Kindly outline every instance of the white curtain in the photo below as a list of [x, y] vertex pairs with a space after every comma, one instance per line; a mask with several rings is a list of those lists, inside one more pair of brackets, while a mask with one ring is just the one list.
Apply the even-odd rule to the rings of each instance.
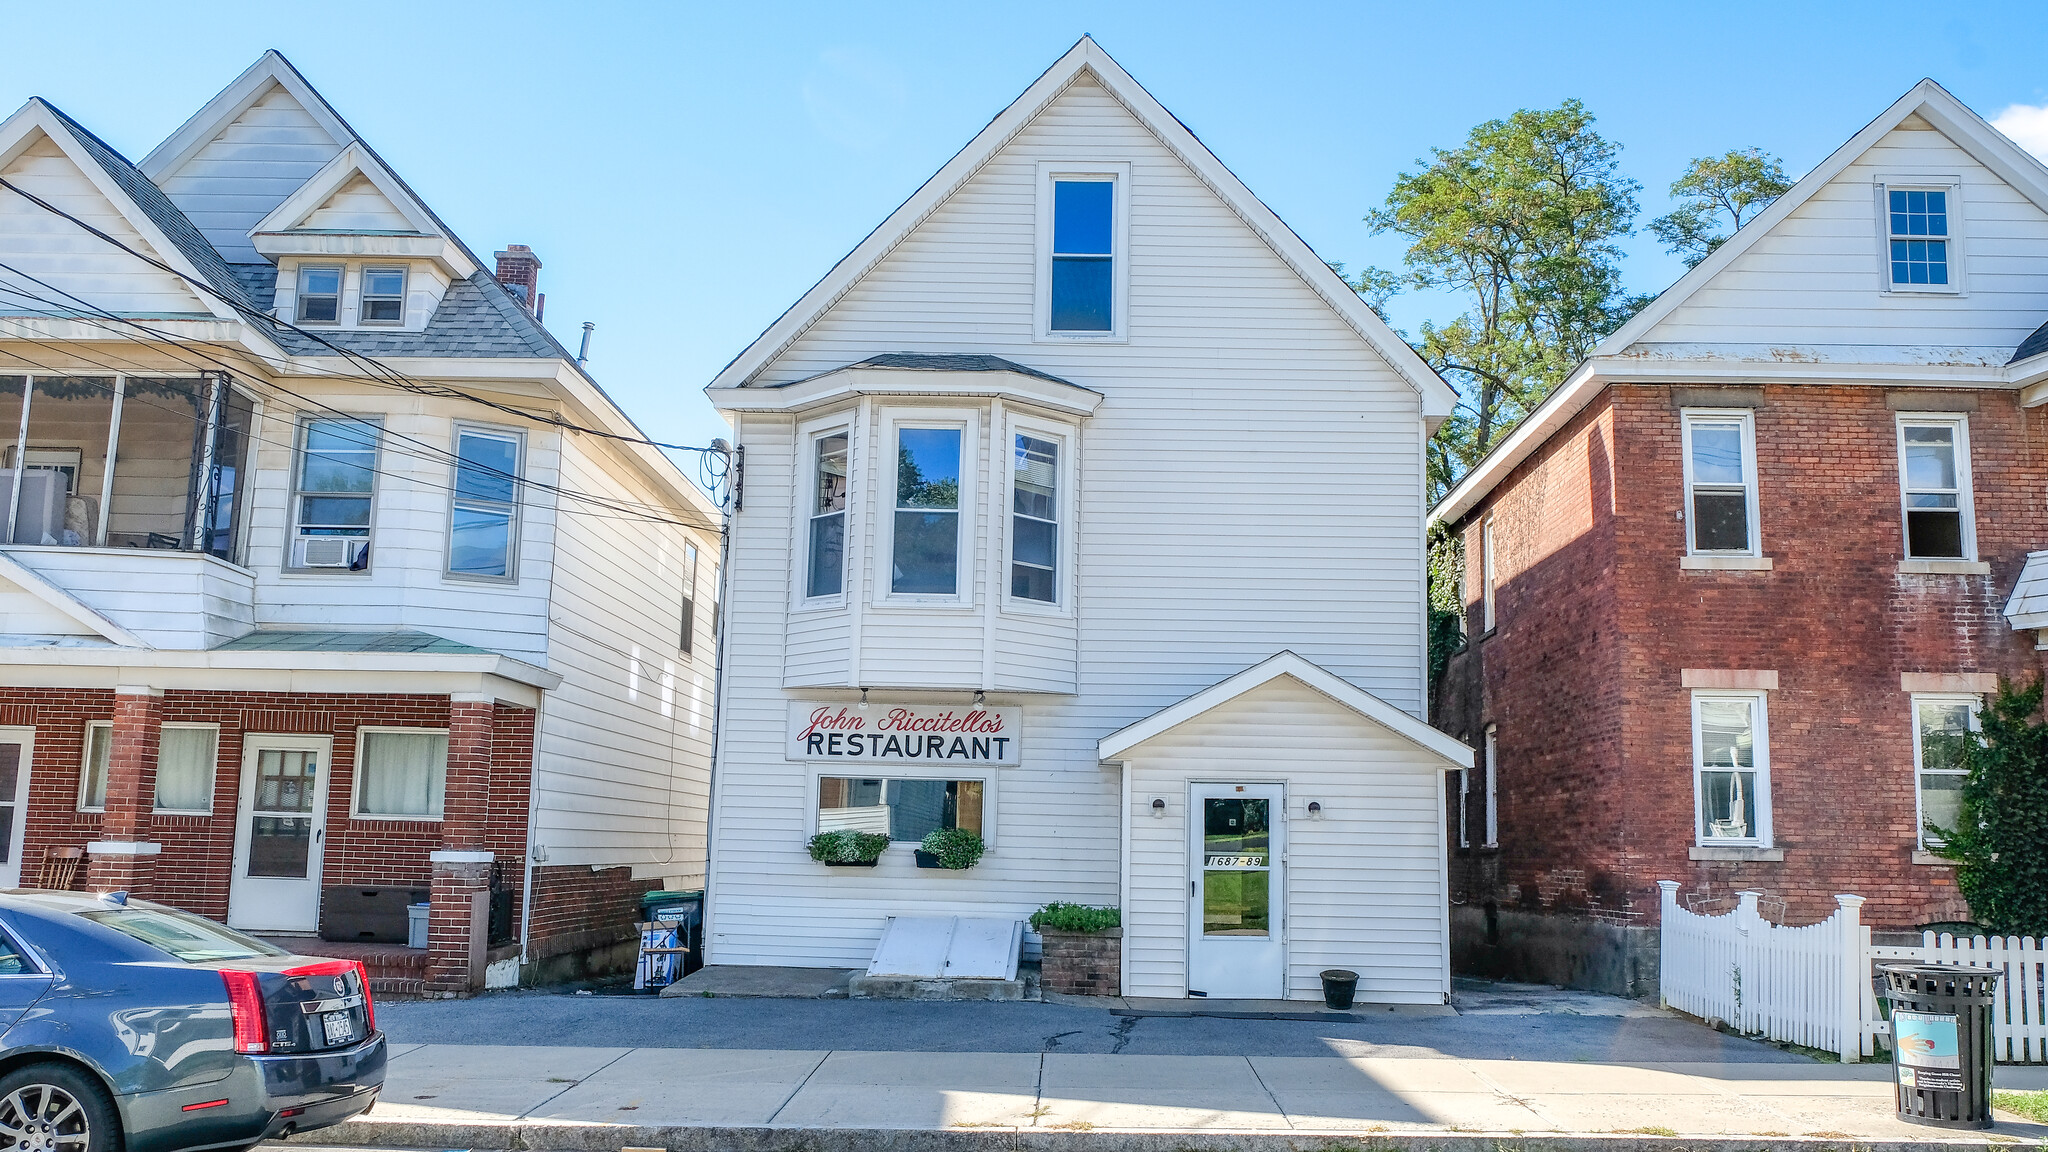
[[217, 728], [170, 728], [161, 731], [156, 782], [155, 809], [167, 811], [210, 812], [215, 778], [217, 743]]
[[448, 737], [444, 732], [362, 732], [357, 753], [357, 812], [362, 816], [439, 816], [443, 815]]

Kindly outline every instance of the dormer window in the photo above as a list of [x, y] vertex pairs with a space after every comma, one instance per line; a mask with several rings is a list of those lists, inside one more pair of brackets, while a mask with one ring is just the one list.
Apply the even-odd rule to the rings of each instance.
[[343, 270], [340, 266], [302, 266], [299, 273], [296, 321], [302, 324], [336, 324], [339, 320], [341, 289]]
[[401, 267], [381, 268], [365, 268], [362, 275], [362, 286], [360, 320], [367, 324], [401, 324], [404, 317], [406, 270]]

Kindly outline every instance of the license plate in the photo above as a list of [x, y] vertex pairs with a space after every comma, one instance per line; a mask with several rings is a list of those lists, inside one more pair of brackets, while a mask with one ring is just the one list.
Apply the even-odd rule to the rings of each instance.
[[349, 1012], [329, 1012], [323, 1015], [322, 1020], [326, 1044], [333, 1045], [349, 1042], [355, 1038], [354, 1025]]

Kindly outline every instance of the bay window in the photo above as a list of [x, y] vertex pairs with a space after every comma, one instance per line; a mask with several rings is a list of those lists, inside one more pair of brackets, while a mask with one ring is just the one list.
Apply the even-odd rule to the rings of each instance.
[[1688, 411], [1682, 414], [1684, 479], [1686, 488], [1685, 518], [1688, 526], [1688, 553], [1757, 556], [1759, 549], [1755, 452], [1752, 413], [1745, 411]]
[[1978, 696], [1914, 695], [1914, 754], [1916, 777], [1916, 833], [1922, 849], [1941, 844], [1941, 836], [1930, 831], [1930, 825], [1954, 831], [1961, 813], [1961, 794], [1968, 773], [1964, 757], [1966, 743], [1977, 726]]
[[442, 729], [358, 729], [355, 774], [355, 815], [365, 818], [436, 819], [443, 817], [449, 735]]
[[921, 427], [905, 425], [896, 430], [896, 469], [890, 589], [895, 594], [956, 596], [960, 591], [963, 430], [959, 427]]
[[1899, 419], [1900, 466], [1905, 553], [1907, 559], [1973, 559], [1975, 542], [1970, 493], [1967, 425], [1963, 416], [1931, 417], [1916, 415]]
[[805, 597], [839, 596], [844, 590], [846, 522], [849, 473], [849, 434], [843, 430], [815, 438], [812, 443], [812, 460], [809, 490], [808, 552], [805, 575]]
[[1768, 846], [1771, 840], [1770, 825], [1769, 764], [1765, 701], [1762, 693], [1698, 692], [1693, 696], [1693, 738], [1698, 842], [1703, 846], [1722, 845]]
[[[454, 469], [447, 571], [449, 576], [515, 581], [519, 509], [517, 500], [524, 439], [519, 432], [459, 425], [455, 433], [457, 458]], [[374, 467], [374, 447], [370, 448], [370, 464]]]
[[1014, 598], [1052, 604], [1059, 600], [1059, 443], [1053, 440], [1020, 433], [1014, 436], [1012, 500], [1010, 593]]

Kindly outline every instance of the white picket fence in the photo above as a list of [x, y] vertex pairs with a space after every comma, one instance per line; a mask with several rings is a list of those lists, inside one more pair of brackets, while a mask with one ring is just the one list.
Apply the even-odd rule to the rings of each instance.
[[1732, 913], [1704, 916], [1678, 905], [1678, 883], [1662, 881], [1661, 980], [1664, 1003], [1698, 1017], [1723, 1020], [1743, 1033], [1835, 1052], [1846, 1062], [1872, 1055], [1889, 1031], [1873, 992], [1873, 964], [1886, 961], [1972, 965], [2002, 969], [1993, 1016], [1996, 1059], [2011, 1063], [2048, 1063], [2048, 940], [1979, 937], [1962, 940], [1926, 932], [1920, 945], [1873, 947], [1871, 930], [1860, 923], [1861, 896], [1837, 895], [1837, 912], [1821, 923], [1795, 927], [1770, 923], [1758, 911], [1758, 892], [1742, 892]]

